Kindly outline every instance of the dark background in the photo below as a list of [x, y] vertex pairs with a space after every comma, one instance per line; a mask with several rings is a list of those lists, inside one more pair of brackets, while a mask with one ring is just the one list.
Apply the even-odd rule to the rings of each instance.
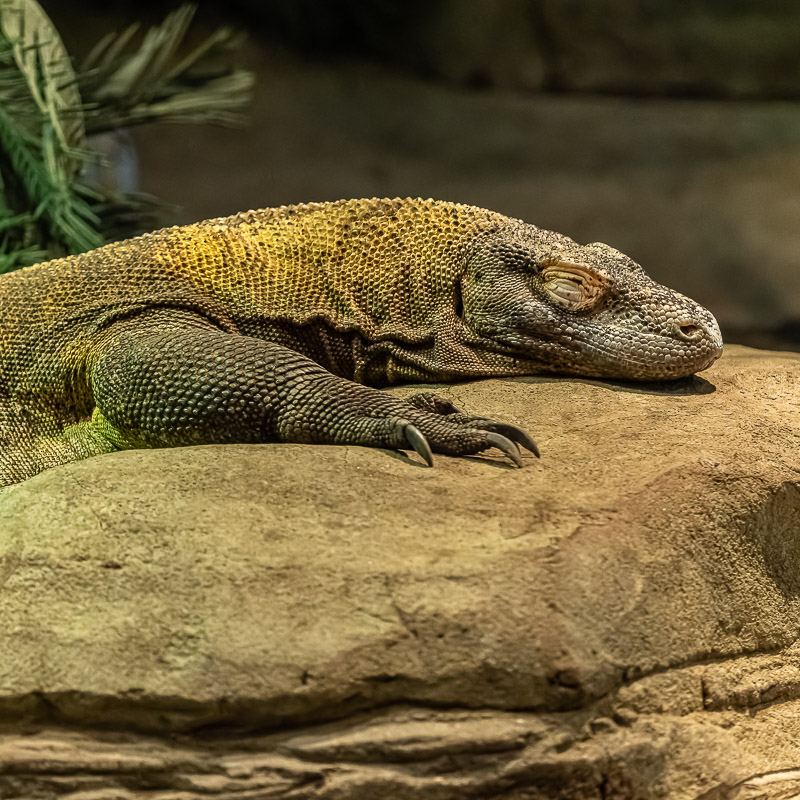
[[[696, 3], [661, 0], [303, 0], [290, 2], [241, 1], [201, 4], [191, 35], [198, 42], [219, 24], [234, 24], [248, 34], [240, 61], [258, 75], [248, 123], [242, 130], [174, 125], [135, 129], [141, 188], [170, 203], [164, 223], [186, 222], [255, 207], [360, 196], [429, 196], [484, 206], [569, 235], [581, 242], [603, 240], [638, 260], [653, 277], [697, 299], [717, 314], [727, 341], [800, 351], [800, 3], [787, 0], [702, 0]], [[71, 52], [80, 56], [103, 34], [135, 20], [157, 23], [172, 6], [162, 3], [43, 0]]]

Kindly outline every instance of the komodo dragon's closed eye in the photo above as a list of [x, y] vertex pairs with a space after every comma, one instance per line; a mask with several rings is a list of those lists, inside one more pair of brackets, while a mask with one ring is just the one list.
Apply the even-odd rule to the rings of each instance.
[[514, 426], [462, 413], [440, 397], [425, 393], [403, 401], [373, 387], [400, 381], [440, 382], [480, 376], [507, 376], [556, 371], [585, 375], [648, 379], [681, 377], [706, 368], [721, 354], [722, 342], [714, 317], [693, 301], [650, 280], [637, 264], [604, 244], [579, 245], [564, 236], [476, 207], [419, 199], [365, 199], [264, 209], [162, 231], [0, 276], [0, 485], [17, 482], [51, 466], [120, 448], [177, 446], [204, 443], [286, 441], [415, 449], [430, 465], [433, 452], [466, 456], [495, 446], [521, 466], [518, 445], [537, 453], [531, 437]]

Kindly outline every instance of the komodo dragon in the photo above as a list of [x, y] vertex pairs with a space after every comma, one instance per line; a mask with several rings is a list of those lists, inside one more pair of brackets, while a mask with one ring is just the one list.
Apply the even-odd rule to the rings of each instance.
[[361, 199], [264, 209], [163, 230], [0, 276], [0, 486], [20, 481], [50, 467], [116, 449], [275, 441], [414, 449], [431, 465], [431, 451], [462, 457], [496, 446], [520, 466], [518, 444], [536, 453], [531, 437], [514, 426], [459, 412], [447, 401], [427, 392], [402, 400], [373, 387], [404, 381], [439, 382], [482, 376], [509, 376], [548, 372], [636, 379], [672, 379], [708, 368], [722, 352], [722, 341], [715, 318], [697, 303], [651, 280], [633, 260], [602, 243], [580, 246], [567, 237], [481, 208], [423, 199]]

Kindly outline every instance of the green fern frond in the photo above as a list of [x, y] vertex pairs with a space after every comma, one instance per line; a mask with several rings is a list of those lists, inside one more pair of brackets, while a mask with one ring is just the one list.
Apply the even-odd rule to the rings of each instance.
[[81, 112], [82, 104], [77, 77], [68, 54], [53, 24], [35, 0], [0, 0], [0, 32], [11, 47], [18, 71], [26, 80], [29, 96], [42, 117], [47, 118], [60, 142], [63, 153], [61, 168], [74, 175], [80, 170], [81, 161], [70, 156], [69, 151], [82, 146], [84, 139], [83, 121]]
[[73, 183], [58, 165], [60, 140], [51, 126], [45, 121], [40, 140], [19, 126], [4, 108], [0, 107], [0, 151], [4, 160], [0, 163], [5, 179], [6, 197], [10, 191], [16, 199], [15, 207], [33, 209], [33, 219], [47, 226], [51, 246], [66, 252], [80, 252], [102, 245], [102, 239], [97, 231], [99, 222], [86, 201], [77, 192]]
[[148, 121], [212, 122], [223, 125], [242, 121], [241, 110], [248, 99], [253, 81], [251, 73], [225, 66], [210, 70], [208, 63], [234, 48], [237, 40], [229, 28], [220, 29], [187, 55], [177, 58], [195, 10], [189, 4], [168, 15], [162, 24], [144, 32], [137, 47], [138, 24], [103, 38], [93, 50], [80, 71], [75, 70], [57, 32], [36, 0], [0, 0], [0, 273], [56, 256], [84, 251], [101, 245], [105, 239], [131, 235], [157, 225], [158, 202], [144, 195], [119, 195], [111, 189], [90, 192], [79, 180], [101, 157], [91, 154], [86, 136]]
[[111, 68], [114, 62], [118, 60], [141, 26], [135, 22], [122, 32], [111, 32], [105, 35], [95, 46], [84, 60], [80, 70], [86, 74], [94, 71], [102, 73]]
[[163, 23], [147, 31], [137, 49], [130, 51], [137, 29], [129, 28], [113, 37], [106, 37], [91, 53], [79, 72], [81, 91], [88, 104], [86, 119], [87, 131], [96, 133], [151, 121], [186, 122], [232, 125], [242, 122], [242, 109], [249, 99], [253, 84], [252, 72], [225, 67], [199, 74], [197, 68], [229, 53], [238, 44], [238, 38], [231, 28], [221, 28], [187, 55], [176, 61], [176, 55], [183, 41], [195, 11], [193, 6], [185, 5], [166, 17]]
[[35, 263], [46, 257], [47, 253], [34, 243], [35, 239], [34, 233], [35, 223], [33, 216], [30, 212], [17, 213], [3, 204], [0, 196], [0, 274]]
[[75, 182], [85, 158], [83, 122], [76, 75], [58, 34], [49, 19], [34, 0], [0, 0], [0, 87], [4, 101], [0, 106], [0, 172], [3, 178], [2, 255], [0, 264], [6, 268], [28, 261], [31, 256], [45, 251], [52, 255], [83, 251], [100, 245], [103, 241], [97, 230], [98, 221], [86, 200], [77, 192]]

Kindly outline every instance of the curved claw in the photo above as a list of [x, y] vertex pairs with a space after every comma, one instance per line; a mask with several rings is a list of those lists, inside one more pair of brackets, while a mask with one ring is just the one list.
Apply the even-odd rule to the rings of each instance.
[[497, 433], [502, 435], [533, 453], [536, 457], [540, 457], [540, 453], [538, 447], [532, 438], [522, 429], [510, 424], [498, 422], [492, 422], [492, 429]]
[[515, 443], [509, 439], [497, 433], [490, 432], [486, 432], [485, 435], [488, 441], [495, 447], [503, 452], [510, 460], [514, 462], [516, 466], [521, 468], [523, 466], [518, 449]]
[[429, 467], [433, 467], [433, 457], [431, 449], [425, 437], [417, 427], [409, 423], [404, 426], [404, 433], [408, 443], [423, 459]]

